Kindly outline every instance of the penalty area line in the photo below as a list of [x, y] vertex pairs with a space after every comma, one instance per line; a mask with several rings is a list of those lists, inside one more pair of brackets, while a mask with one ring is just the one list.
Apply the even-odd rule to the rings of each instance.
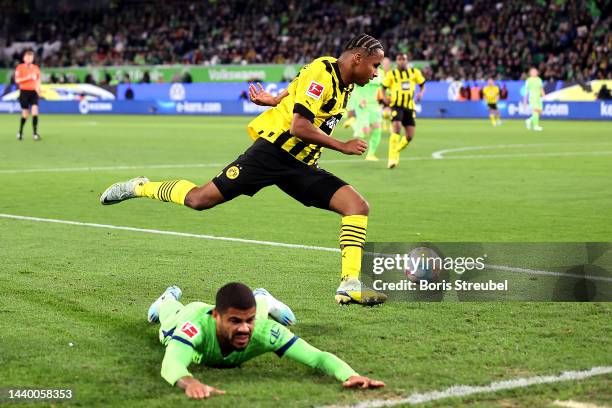
[[402, 404], [411, 405], [415, 405], [450, 398], [464, 397], [476, 394], [483, 394], [494, 393], [500, 391], [524, 388], [535, 385], [546, 384], [570, 381], [576, 381], [596, 376], [609, 374], [612, 373], [612, 366], [605, 366], [601, 367], [594, 367], [588, 370], [580, 371], [565, 371], [558, 375], [539, 376], [529, 377], [521, 377], [509, 380], [494, 382], [484, 386], [456, 385], [450, 387], [443, 390], [420, 393], [414, 393], [406, 397], [391, 399], [366, 400], [352, 405], [327, 405], [318, 408], [368, 408], [389, 407]]

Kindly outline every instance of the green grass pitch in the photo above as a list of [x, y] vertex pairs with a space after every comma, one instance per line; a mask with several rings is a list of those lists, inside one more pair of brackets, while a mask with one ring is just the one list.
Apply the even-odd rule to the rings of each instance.
[[[391, 303], [374, 308], [336, 306], [333, 297], [339, 278], [339, 254], [327, 252], [0, 218], [0, 388], [72, 388], [76, 398], [57, 406], [165, 407], [180, 405], [305, 407], [401, 397], [416, 392], [441, 390], [455, 384], [485, 385], [495, 381], [612, 365], [612, 309], [609, 304], [549, 303]], [[419, 120], [415, 140], [403, 153], [399, 168], [389, 172], [383, 160], [376, 163], [326, 150], [321, 165], [355, 186], [370, 202], [369, 241], [479, 241], [483, 242], [612, 241], [612, 141], [609, 123], [542, 121], [543, 133], [526, 132], [523, 121], [509, 121], [494, 129], [486, 120]], [[141, 175], [154, 179], [182, 178], [204, 184], [251, 143], [245, 131], [248, 117], [41, 116], [42, 142], [32, 142], [29, 121], [23, 142], [15, 140], [18, 116], [0, 116], [0, 213], [72, 221], [330, 247], [337, 246], [340, 219], [336, 214], [302, 206], [271, 186], [252, 198], [242, 197], [204, 213], [170, 204], [141, 199], [103, 208], [98, 201], [99, 194], [113, 182]], [[337, 354], [362, 374], [386, 381], [387, 388], [377, 391], [345, 391], [335, 380], [270, 354], [229, 371], [197, 367], [192, 371], [201, 380], [228, 393], [205, 402], [192, 402], [161, 379], [159, 372], [164, 350], [158, 343], [156, 328], [146, 323], [147, 306], [170, 284], [182, 286], [185, 301], [212, 300], [217, 287], [233, 279], [268, 289], [292, 307], [300, 321], [293, 331], [319, 348]], [[481, 407], [550, 406], [555, 400], [573, 400], [611, 406], [611, 374], [587, 379], [430, 402], [425, 407], [472, 406]], [[378, 156], [386, 159], [387, 137], [383, 137]], [[349, 138], [349, 132], [339, 128], [336, 137]], [[46, 406], [50, 403], [30, 402], [18, 406]], [[432, 153], [443, 151], [443, 159], [432, 159]]]

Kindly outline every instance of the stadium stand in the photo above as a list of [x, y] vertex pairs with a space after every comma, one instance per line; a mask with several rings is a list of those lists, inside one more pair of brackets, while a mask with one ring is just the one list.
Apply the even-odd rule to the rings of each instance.
[[0, 66], [13, 67], [19, 62], [21, 49], [26, 46], [34, 47], [45, 66], [201, 64], [303, 63], [323, 54], [337, 55], [346, 40], [355, 33], [364, 31], [380, 38], [391, 56], [400, 51], [407, 52], [411, 60], [426, 60], [431, 62], [425, 72], [427, 78], [438, 80], [455, 79], [478, 80], [490, 75], [506, 79], [520, 79], [530, 65], [538, 66], [543, 78], [576, 81], [611, 78], [610, 65], [612, 38], [609, 28], [612, 23], [607, 1], [590, 0], [582, 2], [560, 0], [527, 2], [436, 0], [351, 2], [318, 0], [279, 2], [273, 0], [179, 1], [90, 0], [77, 3], [64, 0], [32, 0], [19, 3], [0, 15]]

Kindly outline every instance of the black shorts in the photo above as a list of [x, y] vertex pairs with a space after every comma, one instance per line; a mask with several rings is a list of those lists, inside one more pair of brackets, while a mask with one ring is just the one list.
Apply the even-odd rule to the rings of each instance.
[[336, 191], [347, 183], [330, 173], [316, 166], [309, 166], [299, 161], [285, 151], [263, 138], [259, 138], [255, 143], [234, 161], [225, 167], [221, 173], [212, 180], [227, 201], [241, 195], [253, 196], [262, 188], [272, 185], [278, 186], [281, 190], [306, 206], [328, 209], [332, 197]]
[[400, 121], [404, 127], [409, 126], [417, 126], [415, 121], [416, 115], [415, 110], [411, 109], [392, 107], [391, 120], [394, 121]]
[[19, 101], [20, 104], [22, 109], [28, 109], [33, 105], [38, 105], [39, 101], [39, 97], [37, 92], [36, 91], [26, 90], [20, 90]]
[[497, 110], [498, 108], [497, 109], [497, 104], [495, 103], [490, 103], [486, 105], [488, 106], [488, 108], [492, 110]]

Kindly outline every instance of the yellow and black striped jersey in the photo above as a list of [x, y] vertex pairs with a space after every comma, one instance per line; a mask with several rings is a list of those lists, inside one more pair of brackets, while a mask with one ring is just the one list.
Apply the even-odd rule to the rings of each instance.
[[354, 86], [343, 84], [336, 58], [330, 57], [321, 57], [304, 66], [293, 81], [288, 86], [288, 95], [282, 99], [278, 105], [262, 113], [248, 124], [248, 133], [255, 140], [260, 137], [264, 138], [288, 152], [298, 160], [310, 165], [315, 164], [321, 155], [322, 147], [315, 144], [309, 144], [290, 134], [291, 125], [294, 113], [298, 113], [308, 119], [326, 134], [330, 135], [346, 110], [347, 104]]
[[485, 99], [486, 103], [490, 104], [494, 104], [498, 102], [500, 93], [500, 91], [499, 87], [495, 85], [491, 86], [486, 85], [482, 90], [484, 99]]
[[389, 106], [408, 109], [415, 109], [414, 97], [413, 98], [416, 85], [422, 85], [425, 83], [425, 79], [420, 70], [416, 68], [399, 69], [398, 68], [388, 71], [382, 83], [383, 87], [390, 89], [391, 95], [391, 102]]

